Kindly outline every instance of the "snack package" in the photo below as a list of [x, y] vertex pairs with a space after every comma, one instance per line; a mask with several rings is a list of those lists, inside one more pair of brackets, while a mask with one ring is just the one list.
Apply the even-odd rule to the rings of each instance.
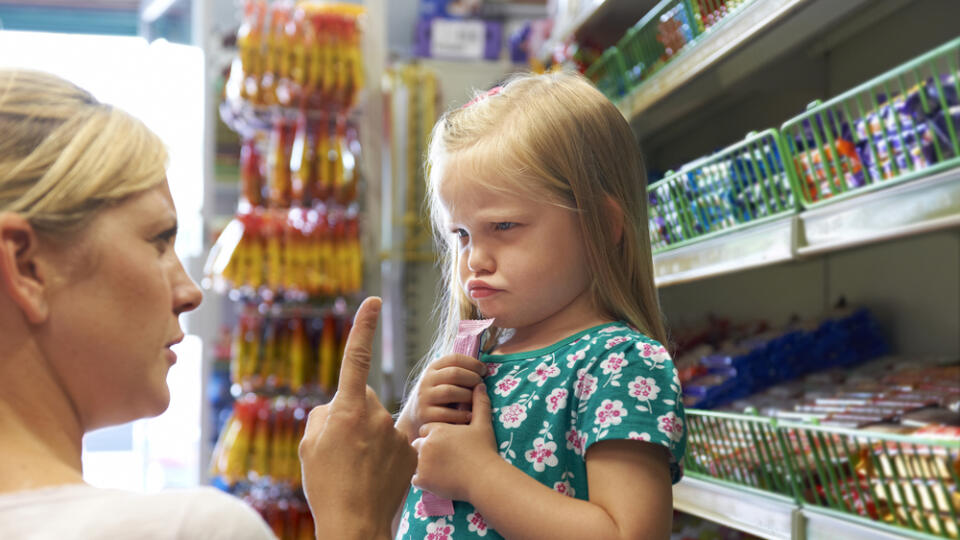
[[[479, 350], [481, 343], [481, 337], [484, 331], [492, 325], [495, 319], [484, 319], [482, 320], [470, 320], [460, 321], [457, 335], [454, 341], [453, 353], [471, 356], [475, 358], [479, 357]], [[427, 516], [450, 515], [454, 513], [453, 500], [441, 498], [425, 490], [422, 495], [423, 510]]]

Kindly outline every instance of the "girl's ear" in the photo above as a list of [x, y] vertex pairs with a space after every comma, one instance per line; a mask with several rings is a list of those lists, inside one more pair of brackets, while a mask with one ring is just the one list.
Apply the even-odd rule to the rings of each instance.
[[41, 263], [38, 259], [38, 241], [36, 233], [27, 220], [15, 213], [0, 213], [0, 290], [18, 306], [31, 324], [39, 324], [47, 319], [49, 308], [46, 297], [46, 286]]
[[622, 242], [625, 223], [624, 222], [624, 213], [622, 208], [613, 198], [607, 195], [604, 202], [607, 212], [610, 229], [613, 235], [614, 245], [619, 246]]

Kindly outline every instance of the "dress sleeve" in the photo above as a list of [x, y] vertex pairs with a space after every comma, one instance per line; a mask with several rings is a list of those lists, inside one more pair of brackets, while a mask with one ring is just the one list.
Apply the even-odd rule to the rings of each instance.
[[677, 371], [667, 350], [656, 341], [635, 334], [627, 336], [612, 336], [598, 340], [590, 352], [591, 362], [578, 371], [574, 396], [577, 400], [576, 427], [584, 454], [592, 443], [604, 440], [629, 439], [659, 444], [669, 449], [671, 457], [670, 463], [671, 479], [675, 484], [682, 476], [682, 462], [686, 447], [686, 423], [681, 397], [681, 389]]

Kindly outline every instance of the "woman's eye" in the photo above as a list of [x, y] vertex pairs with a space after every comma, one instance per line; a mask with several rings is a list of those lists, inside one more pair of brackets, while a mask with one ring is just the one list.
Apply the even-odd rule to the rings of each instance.
[[517, 223], [511, 222], [498, 222], [494, 224], [494, 229], [498, 231], [503, 231], [511, 229], [515, 227]]
[[174, 243], [177, 232], [175, 228], [164, 232], [157, 236], [152, 240], [158, 251], [162, 254]]

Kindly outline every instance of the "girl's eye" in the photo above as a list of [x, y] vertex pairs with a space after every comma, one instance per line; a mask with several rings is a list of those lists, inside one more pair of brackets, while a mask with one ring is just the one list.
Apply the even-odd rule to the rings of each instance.
[[464, 229], [460, 228], [457, 229], [452, 232], [460, 239], [463, 239], [469, 237], [469, 233]]
[[513, 222], [498, 222], [494, 224], [494, 229], [498, 231], [503, 231], [508, 230], [514, 228], [517, 224]]

